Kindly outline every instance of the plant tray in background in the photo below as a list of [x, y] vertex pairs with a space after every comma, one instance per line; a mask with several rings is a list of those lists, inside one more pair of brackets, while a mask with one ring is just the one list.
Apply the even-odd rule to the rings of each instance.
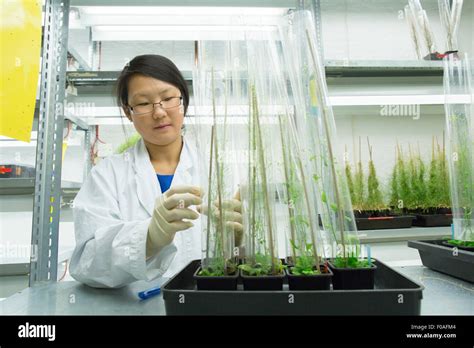
[[408, 246], [413, 248], [418, 249], [423, 265], [436, 271], [447, 274], [454, 277], [462, 279], [469, 282], [474, 283], [474, 252], [463, 250], [458, 248], [456, 253], [454, 252], [453, 247], [443, 245], [443, 240], [434, 240], [430, 241], [408, 241]]
[[417, 213], [416, 218], [413, 222], [414, 227], [415, 226], [422, 227], [434, 227], [451, 226], [452, 222], [452, 214], [434, 214], [430, 215], [426, 214], [418, 214]]
[[200, 260], [194, 260], [161, 287], [167, 315], [420, 315], [423, 286], [413, 281], [389, 267], [382, 262], [372, 259], [377, 266], [377, 271], [375, 275], [375, 289], [366, 290], [289, 290], [286, 277], [284, 281], [283, 290], [275, 291], [244, 291], [240, 277], [237, 291], [198, 291], [193, 276], [200, 264]]
[[411, 228], [415, 216], [410, 215], [406, 216], [384, 216], [376, 217], [360, 218], [356, 218], [357, 229], [360, 230], [392, 229]]

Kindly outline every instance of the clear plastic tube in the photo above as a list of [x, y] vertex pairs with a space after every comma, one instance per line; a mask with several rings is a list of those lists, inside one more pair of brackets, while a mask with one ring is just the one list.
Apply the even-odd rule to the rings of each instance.
[[317, 52], [316, 40], [311, 18], [309, 13], [302, 11], [291, 13], [282, 24], [280, 28], [284, 52], [292, 52], [286, 58], [297, 116], [297, 126], [298, 138], [304, 142], [303, 148], [310, 149], [306, 155], [305, 163], [311, 175], [313, 194], [318, 207], [325, 233], [323, 234], [324, 242], [332, 246], [327, 252], [334, 258], [351, 259], [359, 259], [361, 252], [349, 191], [344, 172], [337, 141], [335, 122], [331, 107], [329, 103], [324, 70]]
[[[275, 31], [261, 31], [251, 30], [239, 33], [240, 39], [244, 34], [245, 40], [234, 40], [231, 32], [227, 41], [200, 42], [197, 63], [194, 73], [194, 89], [196, 112], [194, 129], [197, 149], [203, 159], [200, 164], [201, 185], [205, 193], [204, 204], [212, 208], [202, 215], [202, 266], [212, 273], [226, 273], [235, 256], [235, 231], [226, 229], [227, 218], [224, 210], [212, 209], [224, 201], [231, 200], [238, 187], [242, 204], [244, 239], [240, 251], [244, 259], [240, 269], [251, 275], [279, 274], [282, 270], [278, 245], [286, 233], [288, 254], [294, 262], [308, 259], [314, 267], [327, 256], [359, 260], [361, 253], [349, 192], [337, 142], [334, 117], [328, 101], [324, 70], [316, 50], [316, 39], [309, 11], [294, 12], [285, 18]], [[237, 15], [234, 20], [237, 24], [246, 26], [244, 17]], [[323, 228], [322, 232], [318, 219], [320, 215]]]
[[405, 16], [409, 27], [410, 34], [412, 38], [413, 45], [418, 59], [422, 59], [422, 55], [420, 50], [419, 33], [418, 35], [416, 20], [413, 14], [408, 5], [406, 5], [404, 9]]
[[282, 103], [278, 98], [272, 70], [268, 64], [270, 57], [268, 33], [252, 33], [252, 40], [247, 40], [249, 117], [248, 122], [248, 152], [250, 156], [244, 202], [244, 208], [247, 231], [247, 238], [245, 263], [242, 269], [249, 274], [279, 274], [282, 270], [278, 250], [278, 234], [282, 231], [278, 227], [276, 216], [277, 215], [276, 188], [280, 180], [278, 159], [281, 157], [274, 134], [276, 126], [278, 105]]
[[[444, 77], [445, 103], [447, 138], [447, 156], [449, 167], [450, 185], [454, 230], [454, 238], [463, 241], [474, 241], [474, 131], [473, 88], [472, 63], [466, 53], [462, 60], [451, 55], [445, 57], [444, 66]], [[461, 103], [456, 99], [460, 97], [470, 97], [470, 103]]]
[[[197, 64], [193, 72], [195, 115], [195, 123], [192, 128], [197, 150], [200, 155], [199, 170], [202, 188], [204, 193], [201, 220], [202, 242], [202, 266], [204, 274], [217, 276], [230, 274], [236, 271], [239, 250], [238, 245], [242, 237], [242, 231], [235, 231], [232, 216], [236, 207], [235, 200], [239, 194], [240, 172], [239, 159], [236, 155], [238, 148], [236, 142], [236, 133], [229, 121], [234, 115], [230, 114], [228, 106], [231, 100], [235, 100], [239, 96], [239, 92], [234, 85], [234, 76], [238, 73], [234, 68], [233, 60], [235, 56], [231, 41], [222, 42], [221, 41], [199, 42]], [[217, 56], [216, 51], [224, 53]]]

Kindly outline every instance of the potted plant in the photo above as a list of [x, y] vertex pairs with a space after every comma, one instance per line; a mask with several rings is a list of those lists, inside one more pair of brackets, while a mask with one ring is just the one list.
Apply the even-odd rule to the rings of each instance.
[[320, 243], [319, 224], [316, 220], [314, 197], [308, 187], [313, 182], [307, 181], [310, 176], [303, 164], [303, 153], [296, 135], [294, 122], [290, 114], [279, 116], [279, 129], [283, 160], [284, 188], [282, 195], [284, 199], [288, 213], [289, 229], [286, 237], [288, 253], [287, 262], [288, 266], [286, 270], [290, 290], [330, 290], [332, 273], [326, 263], [322, 263], [322, 259], [319, 254], [318, 249]]
[[[380, 187], [380, 181], [378, 177], [373, 159], [373, 149], [367, 136], [368, 152], [369, 150], [368, 172], [366, 180], [363, 170], [363, 166], [360, 160], [361, 156], [360, 151], [360, 137], [359, 140], [359, 160], [354, 178], [354, 185], [353, 194], [351, 198], [354, 207], [354, 211], [357, 227], [360, 230], [389, 229], [394, 228], [404, 228], [411, 227], [413, 216], [406, 216], [391, 210], [385, 202], [384, 195]], [[399, 204], [398, 191], [398, 172], [404, 165], [403, 161], [397, 163], [392, 173], [391, 184], [394, 188], [391, 199], [398, 205]], [[350, 172], [347, 168], [348, 164], [346, 162], [346, 176], [349, 183], [351, 182]], [[405, 179], [408, 176], [404, 175]]]
[[423, 169], [424, 165], [421, 158], [417, 158], [420, 168], [418, 172], [419, 181], [424, 180], [424, 186], [425, 192], [423, 196], [423, 201], [420, 205], [420, 209], [416, 213], [416, 218], [413, 223], [416, 226], [426, 227], [443, 226], [450, 226], [452, 222], [452, 215], [450, 206], [449, 187], [444, 141], [444, 134], [443, 137], [443, 146], [441, 151], [439, 143], [435, 148], [435, 139], [433, 136], [431, 160], [426, 174]]
[[391, 211], [389, 215], [393, 218], [390, 228], [410, 228], [412, 225], [414, 217], [416, 216], [409, 214], [407, 207], [412, 207], [414, 198], [414, 196], [411, 184], [412, 182], [409, 169], [410, 169], [409, 163], [405, 157], [401, 146], [397, 142], [396, 149], [396, 158], [389, 181], [389, 188], [390, 192], [389, 197], [389, 204]]
[[[365, 264], [361, 254], [356, 252], [360, 247], [350, 194], [344, 169], [337, 157], [337, 151], [335, 122], [331, 107], [328, 103], [327, 92], [324, 69], [317, 51], [315, 33], [304, 26], [298, 26], [294, 25], [292, 30], [282, 42], [284, 52], [298, 52], [295, 58], [286, 65], [294, 68], [290, 72], [290, 81], [295, 101], [295, 109], [298, 115], [297, 124], [298, 138], [307, 140], [312, 154], [311, 159], [307, 164], [311, 171], [315, 196], [323, 227], [323, 234], [324, 238], [331, 241], [332, 260], [346, 260], [331, 267], [331, 261], [329, 265], [334, 274], [333, 281], [337, 272], [344, 277], [350, 273], [365, 274], [366, 268], [370, 273], [376, 271], [375, 263]], [[356, 264], [350, 261], [355, 257], [361, 262], [359, 267], [352, 267]], [[366, 281], [358, 282], [354, 287], [366, 287]], [[350, 270], [346, 272], [340, 272], [341, 268]], [[295, 24], [297, 15], [295, 14]]]
[[[203, 153], [209, 153], [206, 160], [200, 167], [202, 179], [203, 177], [202, 187], [206, 190], [204, 198], [205, 203], [201, 208], [201, 228], [203, 235], [203, 253], [200, 267], [196, 271], [194, 275], [198, 290], [237, 290], [238, 271], [236, 257], [234, 253], [235, 241], [234, 230], [228, 223], [229, 211], [224, 208], [226, 200], [230, 199], [234, 189], [233, 185], [231, 165], [222, 153], [232, 148], [232, 142], [229, 136], [226, 111], [223, 116], [223, 122], [218, 122], [216, 104], [222, 101], [216, 97], [214, 68], [211, 68], [210, 79], [206, 82], [209, 88], [200, 96], [205, 100], [210, 100], [212, 107], [212, 121], [211, 125], [204, 122], [197, 122], [197, 131], [198, 149]], [[222, 103], [226, 104], [226, 97]], [[204, 101], [199, 99], [198, 103]]]
[[352, 203], [355, 211], [359, 211], [360, 212], [364, 210], [365, 198], [364, 172], [362, 163], [361, 142], [361, 137], [359, 137], [359, 157], [354, 175], [353, 194], [351, 197]]
[[244, 219], [244, 223], [246, 230], [246, 248], [244, 262], [239, 266], [243, 283], [244, 290], [282, 290], [284, 274], [284, 265], [278, 256], [277, 241], [276, 235], [277, 229], [274, 219], [275, 215], [273, 188], [269, 180], [270, 161], [264, 149], [270, 149], [265, 144], [264, 132], [261, 122], [256, 86], [252, 83], [249, 87], [250, 101], [250, 112], [248, 125], [249, 143], [248, 184], [242, 187]]
[[337, 256], [328, 263], [333, 273], [333, 277], [332, 281], [333, 285], [333, 289], [337, 290], [342, 289], [348, 290], [349, 289], [372, 289], [374, 286], [376, 266], [372, 262], [370, 258], [361, 259], [361, 249], [360, 244], [356, 241], [354, 241], [353, 246], [347, 251], [346, 256]]

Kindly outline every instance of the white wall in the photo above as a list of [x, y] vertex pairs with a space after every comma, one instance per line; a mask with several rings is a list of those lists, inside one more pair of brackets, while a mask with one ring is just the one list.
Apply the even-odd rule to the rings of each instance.
[[[321, 4], [322, 14], [322, 30], [324, 54], [326, 59], [357, 60], [405, 60], [416, 59], [416, 55], [409, 32], [406, 20], [401, 12], [408, 1], [404, 0], [392, 0], [388, 1], [374, 0], [322, 0]], [[473, 1], [464, 1], [459, 32], [459, 51], [470, 53], [471, 57], [474, 52]], [[436, 47], [439, 52], [443, 52], [447, 50], [444, 38], [445, 34], [440, 23], [437, 0], [421, 0], [422, 6], [426, 11], [434, 33]]]

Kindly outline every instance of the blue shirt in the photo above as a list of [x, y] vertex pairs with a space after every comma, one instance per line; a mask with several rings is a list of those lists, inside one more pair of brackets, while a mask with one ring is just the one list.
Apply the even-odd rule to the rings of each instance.
[[157, 176], [161, 189], [162, 193], [166, 192], [170, 187], [174, 176], [173, 174], [171, 175], [165, 175], [157, 174]]

